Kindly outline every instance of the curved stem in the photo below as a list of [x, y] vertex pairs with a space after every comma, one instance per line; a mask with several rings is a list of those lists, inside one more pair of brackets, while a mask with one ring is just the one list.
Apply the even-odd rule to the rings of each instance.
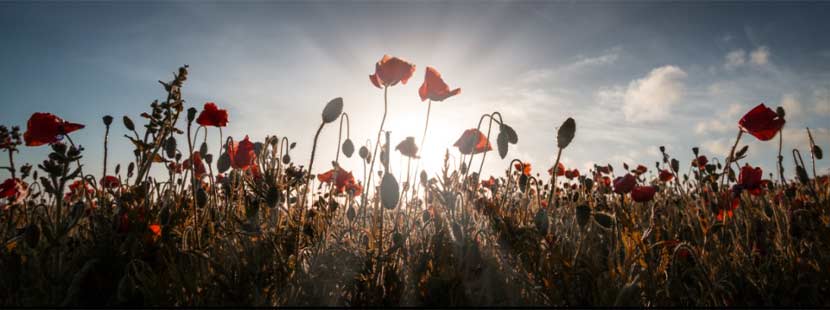
[[325, 124], [323, 121], [319, 127], [315, 135], [312, 149], [311, 156], [308, 168], [308, 175], [309, 175], [306, 186], [306, 189], [303, 195], [303, 199], [302, 203], [305, 203], [306, 194], [310, 191], [310, 184], [313, 179], [311, 176], [313, 175], [312, 170], [316, 151], [316, 147], [319, 136]]
[[[384, 111], [381, 122], [379, 130], [378, 130], [376, 142], [373, 153], [366, 185], [367, 189], [371, 188], [372, 175], [374, 170], [374, 166], [377, 156], [377, 151], [378, 147], [381, 143], [380, 142], [381, 133], [383, 129], [387, 115], [388, 101], [388, 86], [384, 86]], [[365, 207], [366, 201], [366, 195], [364, 195], [362, 201], [363, 208]]]
[[[488, 125], [487, 135], [486, 136], [489, 143], [489, 141], [490, 135], [494, 118], [491, 114], [490, 119], [490, 121]], [[479, 178], [481, 178], [481, 173], [485, 159], [486, 159], [487, 152], [483, 152], [482, 158], [478, 172]], [[498, 112], [493, 112], [496, 113]]]
[[553, 197], [555, 196], [556, 192], [556, 180], [558, 173], [558, 168], [562, 152], [562, 148], [559, 148], [557, 154], [556, 160], [553, 169], [552, 177], [551, 182], [551, 190], [548, 199], [548, 207], [555, 203], [554, 207], [558, 207], [558, 199], [554, 201]]
[[729, 155], [726, 160], [725, 169], [728, 169], [724, 173], [721, 179], [722, 179], [722, 184], [724, 178], [728, 172], [729, 169], [731, 164], [734, 160], [735, 150], [741, 138], [744, 131], [739, 129], [739, 132], [736, 138], [735, 142], [732, 147]]

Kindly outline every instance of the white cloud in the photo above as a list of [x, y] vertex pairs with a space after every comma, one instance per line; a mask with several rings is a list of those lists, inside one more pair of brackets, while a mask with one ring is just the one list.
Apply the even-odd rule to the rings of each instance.
[[743, 109], [741, 104], [737, 103], [732, 103], [729, 107], [727, 111], [726, 115], [728, 118], [732, 118], [738, 115], [742, 110]]
[[728, 70], [733, 70], [750, 64], [758, 66], [765, 66], [770, 64], [770, 51], [768, 47], [764, 46], [761, 46], [748, 53], [743, 49], [739, 49], [733, 50], [726, 54], [724, 68]]
[[712, 120], [701, 121], [697, 124], [695, 128], [695, 132], [700, 135], [706, 134], [707, 132], [711, 132], [722, 133], [727, 132], [730, 128], [723, 121], [716, 119]]
[[713, 155], [720, 156], [726, 156], [730, 150], [730, 146], [728, 140], [724, 138], [719, 139], [709, 140], [703, 142], [702, 145], [703, 149]]
[[756, 65], [767, 65], [769, 62], [770, 53], [768, 48], [765, 46], [761, 46], [751, 52], [750, 57], [751, 62]]
[[664, 119], [669, 115], [672, 105], [679, 101], [683, 94], [684, 89], [684, 85], [682, 81], [687, 75], [683, 70], [675, 66], [668, 65], [654, 69], [645, 77], [631, 82], [628, 87], [624, 95], [623, 110], [626, 120], [633, 122], [643, 121], [646, 122]]
[[725, 69], [731, 70], [743, 65], [746, 63], [746, 52], [742, 49], [737, 49], [739, 50], [734, 50], [728, 53], [725, 58], [726, 58]]
[[826, 88], [821, 88], [814, 91], [814, 97], [815, 103], [814, 110], [818, 115], [826, 116], [830, 115], [830, 89]]
[[802, 113], [801, 103], [798, 100], [796, 94], [786, 94], [782, 96], [780, 105], [783, 107], [786, 113], [786, 118], [789, 120], [796, 119], [800, 117]]

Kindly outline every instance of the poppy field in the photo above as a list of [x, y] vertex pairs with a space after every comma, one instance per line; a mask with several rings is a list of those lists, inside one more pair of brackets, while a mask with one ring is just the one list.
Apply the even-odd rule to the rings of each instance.
[[[760, 104], [733, 121], [737, 134], [727, 158], [717, 158], [689, 145], [695, 160], [680, 163], [671, 153], [686, 152], [655, 145], [662, 155], [651, 162], [598, 165], [587, 171], [565, 166], [560, 160], [580, 138], [579, 122], [563, 112], [550, 122], [561, 123], [548, 139], [556, 142], [553, 167], [511, 157], [511, 146], [520, 143], [518, 134], [498, 112], [484, 115], [447, 147], [441, 171], [421, 171], [418, 163], [428, 131], [432, 104], [463, 95], [460, 88], [452, 88], [435, 67], [420, 68], [404, 59], [385, 55], [376, 64], [368, 82], [383, 94], [383, 102], [373, 102], [381, 121], [369, 144], [357, 147], [350, 137], [336, 141], [319, 140], [321, 130], [349, 120], [343, 97], [320, 103], [320, 127], [307, 129], [314, 140], [274, 135], [258, 141], [247, 136], [225, 137], [220, 129], [229, 125], [229, 112], [213, 102], [192, 105], [181, 96], [188, 79], [188, 66], [179, 67], [171, 81], [159, 81], [164, 97], [151, 103], [140, 118], [102, 116], [103, 175], [92, 175], [79, 160], [92, 151], [74, 143], [71, 136], [86, 126], [47, 112], [34, 112], [25, 126], [0, 123], [0, 167], [10, 176], [0, 184], [0, 306], [634, 306], [830, 306], [830, 180], [814, 168], [824, 155], [807, 127], [803, 133], [811, 143], [792, 150], [781, 150], [782, 128], [801, 126], [786, 122], [786, 110]], [[390, 90], [407, 83], [422, 83], [417, 94], [427, 109], [422, 135], [391, 142], [386, 126]], [[746, 160], [748, 138], [778, 145], [777, 171], [765, 171]], [[107, 162], [109, 139], [128, 139], [134, 148], [132, 162]], [[14, 157], [25, 148], [47, 148], [51, 151], [41, 162], [21, 163]], [[407, 172], [399, 176], [389, 170], [390, 160], [406, 160]], [[484, 176], [484, 161], [502, 163], [503, 172]], [[220, 135], [222, 149], [209, 149], [200, 137]], [[294, 154], [295, 140], [312, 144], [311, 154]], [[317, 154], [318, 145], [337, 143], [337, 154]], [[362, 158], [362, 167], [341, 167], [340, 158]]]

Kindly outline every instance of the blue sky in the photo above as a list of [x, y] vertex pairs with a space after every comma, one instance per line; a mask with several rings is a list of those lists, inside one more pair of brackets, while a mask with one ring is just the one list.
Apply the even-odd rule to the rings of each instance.
[[[563, 155], [564, 164], [584, 170], [593, 163], [643, 163], [650, 167], [660, 158], [656, 146], [665, 145], [670, 153], [688, 164], [693, 146], [699, 146], [704, 154], [722, 158], [733, 141], [741, 115], [762, 101], [772, 107], [783, 105], [789, 113], [784, 135], [785, 150], [807, 149], [805, 127], [810, 127], [818, 144], [830, 149], [830, 44], [825, 31], [830, 28], [830, 4], [787, 3], [517, 2], [241, 2], [181, 2], [102, 2], [0, 2], [0, 100], [2, 124], [24, 126], [32, 112], [51, 112], [68, 120], [88, 125], [72, 137], [87, 148], [84, 162], [91, 173], [101, 174], [103, 115], [139, 117], [152, 100], [164, 97], [156, 80], [167, 80], [178, 66], [189, 63], [192, 72], [183, 92], [188, 106], [199, 107], [209, 100], [230, 111], [230, 124], [223, 132], [238, 139], [247, 134], [257, 140], [273, 134], [299, 142], [293, 158], [305, 165], [322, 108], [332, 98], [342, 96], [351, 119], [351, 137], [358, 146], [375, 137], [382, 111], [383, 92], [370, 85], [368, 78], [383, 53], [401, 57], [417, 64], [417, 71], [408, 84], [391, 87], [388, 125], [395, 143], [408, 136], [420, 137], [427, 106], [416, 96], [427, 65], [439, 69], [451, 87], [462, 87], [461, 95], [433, 105], [424, 160], [428, 170], [436, 173], [445, 148], [450, 147], [464, 129], [475, 127], [480, 114], [500, 111], [521, 137], [508, 156], [530, 161], [538, 172], [554, 163], [556, 128], [567, 116], [577, 119], [577, 137]], [[741, 144], [750, 144], [748, 160], [771, 173], [778, 144], [746, 136]], [[119, 120], [115, 121], [111, 135], [111, 163], [127, 163], [132, 153]], [[328, 126], [321, 135], [317, 163], [326, 163], [335, 157], [337, 126]], [[18, 158], [31, 163], [41, 162], [49, 147], [24, 148]], [[498, 173], [508, 165], [493, 152], [485, 163], [485, 171]], [[349, 170], [363, 170], [356, 156], [342, 164]], [[210, 130], [208, 140], [215, 151], [219, 132]], [[790, 151], [784, 151], [788, 172], [793, 173]], [[818, 163], [819, 171], [828, 173], [828, 159]], [[316, 173], [328, 168], [328, 164], [316, 164]], [[402, 161], [393, 160], [397, 175]]]

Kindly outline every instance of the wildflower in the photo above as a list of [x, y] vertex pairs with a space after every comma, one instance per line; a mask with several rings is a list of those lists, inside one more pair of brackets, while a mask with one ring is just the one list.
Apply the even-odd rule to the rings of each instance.
[[359, 183], [354, 182], [352, 179], [350, 183], [349, 181], [345, 186], [345, 190], [347, 194], [348, 193], [353, 196], [359, 196], [361, 195], [363, 190], [363, 186]]
[[419, 90], [419, 95], [422, 101], [429, 99], [433, 101], [442, 101], [452, 96], [457, 95], [462, 91], [459, 87], [451, 91], [448, 85], [443, 80], [439, 72], [431, 66], [426, 68], [425, 78], [423, 83]]
[[157, 238], [161, 237], [162, 231], [161, 225], [157, 224], [151, 224], [153, 225], [149, 225], [149, 229], [152, 233], [153, 237]]
[[487, 180], [485, 180], [481, 181], [481, 186], [483, 187], [490, 188], [492, 191], [492, 188], [496, 186], [497, 182], [495, 178], [492, 176]]
[[463, 154], [476, 154], [486, 152], [492, 150], [491, 144], [489, 142], [486, 136], [482, 132], [477, 129], [467, 129], [462, 135], [454, 144], [459, 150]]
[[388, 55], [384, 55], [380, 61], [376, 63], [375, 73], [369, 76], [371, 83], [380, 89], [386, 86], [393, 86], [400, 82], [404, 85], [415, 71], [415, 65], [412, 64], [397, 57], [392, 57]]
[[726, 192], [722, 195], [722, 199], [720, 202], [720, 207], [718, 213], [716, 217], [718, 221], [722, 221], [728, 218], [733, 217], [733, 211], [738, 208], [740, 203], [740, 199], [736, 196], [731, 196], [730, 198], [730, 193]]
[[335, 168], [317, 176], [319, 181], [325, 183], [334, 184], [335, 188], [338, 193], [342, 193], [346, 190], [349, 189], [356, 193], [355, 196], [359, 195], [362, 191], [362, 186], [356, 183], [355, 179], [351, 172], [349, 172], [339, 167]]
[[69, 200], [73, 197], [79, 197], [84, 194], [84, 188], [85, 186], [86, 195], [92, 195], [95, 190], [86, 182], [82, 180], [78, 179], [73, 182], [73, 183], [69, 185], [69, 192], [65, 196], [65, 200]]
[[556, 169], [553, 167], [548, 170], [548, 173], [552, 175], [554, 174], [554, 169], [557, 176], [561, 176], [565, 175], [566, 171], [566, 169], [563, 163], [559, 162], [556, 167]]
[[206, 172], [206, 168], [202, 160], [199, 152], [194, 152], [191, 157], [183, 162], [182, 165], [183, 169], [187, 169], [187, 170], [191, 169], [191, 165], [194, 169], [194, 173], [193, 171], [194, 176], [198, 179], [202, 177]]
[[664, 169], [659, 172], [659, 177], [660, 181], [664, 182], [668, 182], [672, 180], [674, 176], [671, 171], [668, 170], [668, 169]]
[[656, 188], [653, 186], [636, 186], [631, 192], [631, 198], [636, 202], [647, 202], [652, 200], [656, 192]]
[[737, 183], [734, 189], [738, 191], [743, 190], [749, 190], [752, 195], [761, 195], [763, 187], [766, 183], [766, 181], [762, 180], [763, 174], [763, 170], [759, 167], [751, 167], [748, 163], [743, 167], [742, 167], [738, 177], [738, 185]]
[[231, 160], [231, 166], [238, 169], [247, 170], [254, 164], [256, 157], [254, 150], [254, 144], [250, 141], [248, 136], [246, 135], [244, 139], [237, 143], [233, 143], [233, 145], [229, 145], [228, 152], [229, 156]]
[[74, 123], [70, 123], [50, 113], [42, 113], [38, 112], [33, 114], [27, 122], [27, 129], [24, 134], [24, 139], [27, 146], [38, 146], [58, 142], [62, 136], [85, 127], [84, 125]]
[[785, 123], [785, 120], [774, 111], [770, 109], [761, 103], [743, 116], [739, 122], [739, 127], [762, 141], [767, 141], [771, 139], [781, 130]]
[[628, 193], [632, 191], [636, 185], [636, 179], [633, 175], [629, 173], [622, 177], [617, 177], [613, 182], [614, 188], [614, 192], [620, 194], [624, 194]]
[[691, 164], [693, 167], [697, 167], [698, 169], [703, 170], [708, 162], [708, 158], [706, 156], [702, 155], [694, 159], [693, 160]]
[[218, 109], [214, 102], [209, 102], [204, 105], [203, 111], [201, 112], [196, 120], [197, 123], [202, 126], [206, 126], [225, 127], [228, 122], [228, 114], [227, 110]]
[[576, 178], [580, 176], [580, 173], [578, 169], [575, 168], [571, 170], [566, 170], [564, 174], [566, 178], [571, 179], [572, 179]]
[[100, 184], [103, 188], [108, 189], [112, 189], [117, 188], [121, 186], [120, 181], [117, 177], [109, 175], [104, 177], [100, 180]]
[[11, 178], [4, 181], [0, 186], [0, 198], [7, 198], [10, 202], [15, 203], [21, 202], [25, 199], [28, 194], [28, 184], [17, 178]]
[[532, 171], [531, 164], [529, 163], [515, 163], [514, 166], [515, 169], [522, 172], [524, 175], [529, 176], [531, 175], [531, 169]]
[[603, 174], [610, 174], [612, 170], [610, 164], [606, 166], [598, 166], [596, 167], [597, 171]]
[[401, 152], [402, 155], [412, 158], [420, 158], [417, 154], [418, 148], [415, 143], [414, 137], [408, 137], [398, 144], [395, 149]]
[[646, 166], [642, 165], [638, 165], [634, 171], [633, 172], [638, 176], [643, 174], [647, 172], [648, 170]]

